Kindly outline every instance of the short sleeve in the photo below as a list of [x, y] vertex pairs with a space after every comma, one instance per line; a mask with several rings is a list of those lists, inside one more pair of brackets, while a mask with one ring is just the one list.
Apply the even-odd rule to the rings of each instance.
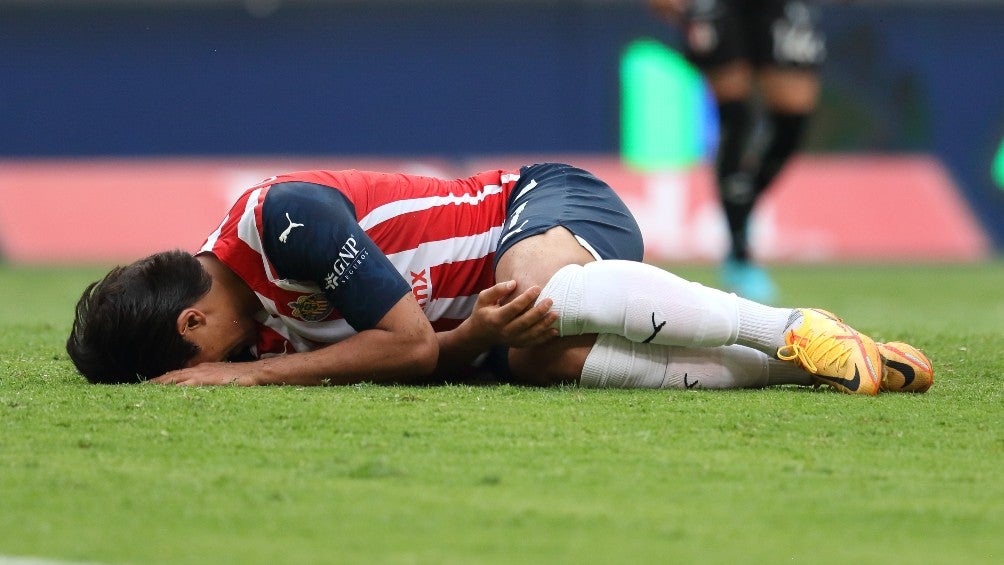
[[307, 182], [285, 182], [271, 186], [262, 206], [263, 243], [265, 254], [280, 277], [291, 280], [312, 282], [320, 286], [348, 323], [358, 331], [372, 328], [410, 289], [407, 282], [356, 221], [354, 207], [344, 194], [334, 188]]

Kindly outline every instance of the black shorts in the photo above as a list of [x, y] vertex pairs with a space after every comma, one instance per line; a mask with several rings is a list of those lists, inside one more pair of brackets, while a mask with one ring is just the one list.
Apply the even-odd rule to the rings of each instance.
[[824, 36], [818, 28], [818, 10], [805, 2], [792, 0], [705, 0], [693, 2], [685, 17], [686, 55], [693, 64], [704, 71], [741, 60], [749, 61], [754, 67], [770, 66], [813, 70], [824, 64], [826, 53]]
[[583, 246], [597, 259], [620, 259], [642, 261], [644, 248], [640, 229], [632, 214], [610, 186], [587, 171], [563, 164], [548, 163], [525, 166], [520, 169], [520, 178], [508, 199], [506, 221], [495, 257], [496, 262], [514, 244], [526, 238], [541, 234], [556, 226], [561, 226], [569, 230]]

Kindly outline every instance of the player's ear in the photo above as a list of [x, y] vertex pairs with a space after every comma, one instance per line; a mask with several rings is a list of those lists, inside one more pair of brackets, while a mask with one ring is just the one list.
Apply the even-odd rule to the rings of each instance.
[[206, 324], [206, 316], [201, 310], [194, 308], [184, 308], [178, 317], [176, 323], [178, 333], [183, 336], [189, 331], [197, 329]]

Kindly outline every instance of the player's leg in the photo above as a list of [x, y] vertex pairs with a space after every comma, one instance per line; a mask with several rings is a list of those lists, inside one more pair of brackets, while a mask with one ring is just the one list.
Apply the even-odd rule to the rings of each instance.
[[[509, 216], [498, 253], [496, 279], [517, 281], [517, 293], [537, 284], [546, 288], [542, 296], [553, 298], [565, 336], [542, 347], [510, 349], [509, 364], [519, 381], [530, 385], [578, 381], [590, 352], [595, 352], [593, 363], [619, 367], [623, 374], [640, 378], [649, 376], [634, 359], [649, 354], [637, 348], [630, 339], [610, 340], [594, 345], [596, 333], [617, 333], [634, 339], [664, 344], [715, 346], [745, 341], [760, 344], [764, 351], [775, 350], [784, 343], [782, 333], [794, 310], [759, 305], [683, 279], [665, 271], [640, 262], [643, 251], [640, 230], [624, 204], [606, 184], [585, 171], [561, 165], [541, 165], [522, 169], [520, 182], [509, 203]], [[663, 380], [671, 359], [661, 352], [666, 359], [661, 372], [651, 377]], [[756, 361], [749, 372], [759, 379], [762, 359]], [[740, 326], [740, 311], [745, 322]], [[735, 386], [750, 386], [746, 381]]]
[[768, 303], [776, 299], [776, 288], [765, 270], [754, 263], [750, 248], [749, 234], [750, 221], [758, 196], [756, 176], [749, 161], [755, 118], [755, 112], [750, 98], [751, 68], [747, 62], [743, 61], [719, 68], [706, 70], [705, 75], [716, 97], [719, 119], [719, 145], [715, 163], [717, 188], [725, 218], [729, 240], [729, 248], [721, 269], [722, 287], [751, 299]]
[[[541, 297], [551, 298], [559, 318], [557, 324], [561, 338], [541, 347], [510, 349], [510, 368], [521, 384], [574, 383], [587, 365], [587, 354], [591, 356], [592, 374], [609, 374], [615, 367], [629, 386], [655, 386], [663, 382], [670, 386], [684, 382], [665, 375], [682, 375], [700, 364], [703, 381], [711, 388], [737, 388], [762, 384], [767, 354], [784, 345], [783, 333], [795, 310], [767, 307], [681, 278], [659, 268], [636, 261], [618, 260], [597, 260], [568, 229], [558, 226], [538, 235], [524, 238], [504, 252], [495, 268], [497, 280], [517, 280], [517, 291], [545, 283]], [[714, 346], [737, 343], [756, 344], [762, 351], [733, 362]], [[594, 345], [596, 334], [618, 334], [619, 340], [602, 339]], [[672, 354], [666, 345], [690, 346]], [[703, 349], [708, 358], [697, 363]], [[745, 366], [745, 371], [735, 371], [736, 366]]]
[[[714, 347], [741, 340], [758, 344], [765, 351], [772, 352], [784, 345], [783, 332], [794, 311], [758, 305], [721, 291], [690, 282], [661, 269], [637, 261], [615, 260], [597, 261], [568, 229], [559, 226], [516, 243], [502, 255], [495, 270], [498, 280], [517, 280], [517, 291], [548, 280], [541, 295], [553, 299], [561, 338], [539, 347], [510, 349], [509, 365], [518, 383], [536, 385], [576, 382], [581, 375], [586, 386], [611, 386], [656, 388], [686, 386], [685, 374], [698, 377], [704, 388], [743, 388], [766, 385], [768, 356], [765, 352], [738, 346], [730, 348]], [[741, 309], [747, 322], [739, 327]], [[794, 371], [805, 381], [808, 373]], [[671, 344], [697, 347], [667, 347]]]
[[[759, 371], [753, 361], [779, 357], [815, 375], [815, 381], [854, 394], [877, 394], [882, 378], [882, 360], [875, 342], [840, 321], [810, 309], [774, 308], [686, 280], [655, 267], [634, 261], [607, 260], [578, 265], [567, 265], [554, 274], [540, 296], [552, 299], [560, 335], [601, 334], [584, 365], [583, 378], [590, 373], [590, 360], [599, 363], [598, 374], [604, 374], [609, 367], [620, 366], [626, 382], [640, 376], [657, 386], [681, 382], [672, 377], [672, 370], [687, 373], [685, 357], [674, 356], [686, 351], [709, 356], [718, 355], [717, 359], [703, 359], [717, 372], [705, 375], [706, 384], [717, 378], [721, 388], [764, 386], [768, 382], [755, 379]], [[654, 365], [637, 362], [657, 355], [667, 371], [662, 373], [638, 369]], [[604, 334], [620, 336], [624, 340], [604, 341]], [[740, 371], [731, 370], [737, 366], [746, 367]], [[601, 352], [606, 347], [613, 353]], [[603, 361], [616, 358], [616, 363]]]
[[820, 91], [819, 70], [826, 58], [825, 37], [818, 28], [818, 13], [816, 9], [799, 0], [772, 0], [761, 9], [750, 13], [751, 23], [752, 50], [759, 87], [767, 110], [767, 138], [757, 166], [753, 186], [757, 197], [768, 187], [790, 158], [800, 148], [809, 118], [816, 107]]
[[753, 90], [753, 67], [749, 57], [749, 31], [740, 3], [727, 0], [713, 0], [693, 4], [685, 19], [687, 57], [702, 73], [716, 101], [719, 120], [719, 143], [715, 161], [716, 183], [728, 226], [730, 241], [730, 256], [745, 261], [748, 255], [747, 224], [753, 200], [752, 177], [745, 160], [749, 150], [755, 118], [752, 98]]
[[[563, 227], [554, 226], [541, 233], [524, 237], [520, 234], [518, 240], [500, 252], [495, 269], [496, 281], [513, 280], [518, 284], [512, 295], [516, 296], [534, 285], [544, 287], [553, 274], [567, 265], [579, 265], [595, 261], [595, 257], [575, 239], [574, 235]], [[514, 382], [525, 385], [540, 386], [577, 383], [585, 360], [596, 338], [595, 334], [560, 337], [541, 346], [509, 349], [508, 364]], [[547, 203], [539, 202], [544, 211], [548, 208]], [[511, 229], [520, 224], [506, 223]]]
[[725, 215], [730, 241], [730, 256], [745, 261], [749, 257], [747, 228], [748, 220], [753, 206], [754, 192], [752, 178], [745, 159], [749, 150], [755, 118], [754, 109], [750, 100], [752, 70], [748, 62], [740, 60], [727, 65], [703, 71], [716, 100], [719, 119], [719, 143], [715, 162], [716, 184]]
[[745, 17], [749, 20], [750, 50], [755, 69], [757, 81], [766, 111], [765, 137], [753, 171], [753, 205], [768, 188], [790, 159], [801, 146], [810, 116], [816, 107], [820, 91], [819, 70], [826, 58], [825, 39], [818, 27], [817, 11], [804, 2], [796, 0], [770, 0], [754, 11], [751, 7]]
[[[685, 280], [666, 271], [640, 262], [642, 249], [639, 227], [623, 204], [609, 186], [587, 172], [563, 165], [539, 165], [521, 169], [521, 179], [509, 203], [509, 216], [498, 253], [496, 279], [516, 279], [519, 290], [546, 283], [541, 296], [552, 299], [559, 318], [556, 324], [562, 337], [612, 333], [628, 339], [623, 343], [610, 343], [603, 346], [617, 348], [629, 357], [638, 355], [628, 342], [706, 348], [739, 344], [771, 356], [784, 346], [795, 362], [817, 374], [844, 374], [866, 360], [840, 340], [864, 341], [864, 356], [877, 353], [871, 340], [833, 320], [799, 310], [767, 306]], [[539, 370], [542, 361], [539, 348], [512, 349], [509, 358], [513, 371], [518, 374]], [[580, 352], [571, 356], [565, 377], [575, 379], [585, 362]], [[584, 338], [570, 343], [584, 350], [591, 338]], [[622, 363], [627, 372], [633, 364]]]
[[518, 293], [536, 284], [545, 288], [540, 296], [551, 298], [559, 315], [558, 328], [562, 336], [610, 332], [638, 342], [704, 347], [739, 343], [771, 353], [783, 344], [781, 334], [795, 311], [762, 305], [713, 288], [690, 282], [666, 271], [641, 262], [644, 250], [639, 226], [624, 203], [608, 185], [587, 171], [561, 164], [545, 164], [521, 168], [521, 178], [507, 205], [508, 217], [496, 257], [496, 280], [516, 280]]
[[758, 72], [758, 76], [768, 114], [767, 137], [757, 170], [753, 179], [754, 198], [758, 198], [768, 188], [790, 159], [801, 147], [811, 115], [816, 107], [820, 85], [817, 73], [813, 70], [789, 68], [767, 67]]
[[688, 347], [710, 347], [739, 344], [771, 354], [784, 344], [783, 333], [799, 312], [790, 308], [779, 308], [754, 302], [720, 290], [687, 280], [660, 268], [637, 261], [605, 260], [581, 265], [566, 265], [553, 274], [540, 295], [554, 301], [554, 309], [558, 314], [556, 326], [561, 336], [602, 333], [619, 335], [635, 342]]
[[516, 383], [533, 386], [549, 386], [557, 384], [573, 384], [593, 388], [635, 388], [722, 389], [755, 388], [778, 385], [813, 385], [816, 377], [796, 364], [781, 361], [757, 350], [738, 345], [692, 348], [639, 343], [611, 334], [590, 334], [559, 338], [541, 346], [521, 349], [510, 361]]
[[779, 360], [757, 350], [737, 345], [699, 348], [676, 347], [633, 342], [611, 334], [600, 334], [584, 362], [579, 385], [585, 387], [614, 388], [639, 388], [718, 389], [759, 388], [775, 385], [811, 385], [814, 381], [813, 375], [797, 365]]

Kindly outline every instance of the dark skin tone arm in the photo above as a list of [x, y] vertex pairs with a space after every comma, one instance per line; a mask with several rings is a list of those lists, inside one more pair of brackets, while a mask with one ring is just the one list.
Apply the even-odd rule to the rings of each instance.
[[282, 384], [293, 385], [346, 385], [364, 382], [385, 383], [404, 383], [421, 378], [433, 370], [438, 358], [438, 344], [433, 330], [414, 298], [410, 294], [401, 298], [374, 328], [360, 332], [343, 341], [312, 351], [278, 356], [245, 363], [208, 362], [172, 372], [150, 380], [155, 383], [186, 385], [219, 385], [223, 384], [256, 385]]
[[364, 382], [385, 383], [422, 383], [432, 374], [445, 377], [467, 366], [479, 355], [499, 344], [538, 344], [550, 340], [557, 333], [550, 326], [557, 314], [550, 312], [551, 300], [533, 306], [541, 290], [537, 286], [511, 299], [515, 284], [511, 281], [500, 283], [481, 292], [472, 315], [454, 330], [436, 334], [411, 293], [404, 295], [373, 328], [358, 333], [345, 340], [313, 351], [283, 355], [250, 362], [232, 363], [224, 361], [231, 351], [250, 345], [232, 330], [238, 319], [247, 320], [260, 306], [252, 292], [212, 255], [201, 255], [199, 259], [213, 278], [213, 287], [209, 294], [179, 316], [178, 327], [180, 333], [199, 345], [204, 352], [187, 367], [150, 380], [154, 383], [196, 386], [234, 384], [250, 386], [274, 384], [307, 385], [346, 385]]
[[481, 354], [496, 346], [505, 345], [516, 347], [539, 345], [557, 337], [557, 330], [549, 326], [557, 319], [557, 313], [550, 311], [553, 301], [548, 298], [535, 305], [542, 287], [534, 286], [519, 295], [512, 296], [517, 287], [515, 281], [504, 281], [479, 293], [476, 305], [470, 317], [453, 330], [437, 333], [440, 351], [436, 372], [439, 376], [448, 377], [467, 367]]

